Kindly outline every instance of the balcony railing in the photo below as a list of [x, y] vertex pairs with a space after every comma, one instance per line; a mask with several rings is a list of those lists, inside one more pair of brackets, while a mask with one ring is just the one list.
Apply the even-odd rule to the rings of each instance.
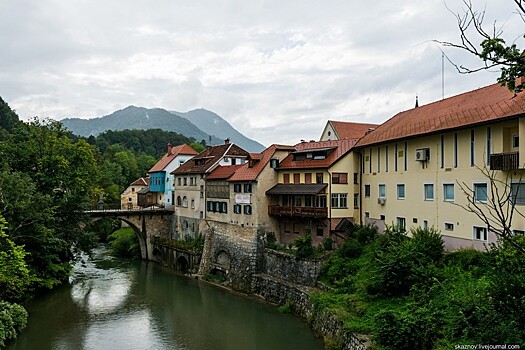
[[519, 152], [513, 152], [509, 153], [490, 154], [490, 170], [513, 170], [518, 169], [519, 165]]
[[279, 216], [302, 217], [327, 218], [328, 214], [328, 208], [302, 207], [283, 206], [277, 205], [270, 205], [268, 208], [269, 215]]

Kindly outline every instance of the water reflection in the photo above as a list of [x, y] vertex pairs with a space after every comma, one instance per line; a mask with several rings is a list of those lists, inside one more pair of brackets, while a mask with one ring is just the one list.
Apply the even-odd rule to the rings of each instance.
[[28, 306], [30, 317], [28, 327], [15, 343], [10, 344], [8, 349], [181, 349], [215, 350], [226, 349], [299, 349], [303, 350], [323, 349], [320, 341], [314, 337], [307, 326], [300, 320], [292, 316], [279, 314], [275, 308], [257, 300], [252, 300], [176, 275], [155, 265], [142, 262], [125, 262], [114, 259], [98, 251], [94, 259], [77, 265], [70, 284], [32, 301]]

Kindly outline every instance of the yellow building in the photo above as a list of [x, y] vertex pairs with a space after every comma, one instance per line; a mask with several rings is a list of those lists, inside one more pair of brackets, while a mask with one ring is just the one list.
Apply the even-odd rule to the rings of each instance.
[[278, 222], [278, 232], [279, 241], [283, 243], [289, 243], [306, 232], [311, 232], [314, 243], [318, 244], [325, 238], [330, 236], [344, 238], [348, 227], [359, 215], [359, 186], [357, 181], [358, 177], [359, 162], [352, 151], [355, 139], [303, 142], [295, 146], [296, 150], [287, 156], [284, 160], [274, 167], [278, 174], [277, 183], [265, 193], [272, 199], [268, 209], [269, 215]]
[[[525, 167], [525, 142], [520, 142], [520, 136], [525, 135], [525, 92], [513, 94], [504, 87], [495, 84], [483, 88], [399, 113], [363, 137], [355, 147], [361, 157], [361, 223], [373, 224], [382, 229], [388, 224], [395, 224], [407, 228], [418, 226], [433, 226], [441, 231], [447, 250], [470, 246], [482, 248], [484, 244], [495, 241], [496, 237], [487, 224], [476, 215], [460, 207], [476, 206], [490, 215], [488, 208], [496, 195], [510, 191], [517, 210], [521, 210], [525, 204], [525, 185], [519, 186]], [[525, 219], [516, 213], [511, 224], [513, 231], [525, 231]], [[484, 173], [484, 169], [493, 175], [498, 182], [495, 188]]]

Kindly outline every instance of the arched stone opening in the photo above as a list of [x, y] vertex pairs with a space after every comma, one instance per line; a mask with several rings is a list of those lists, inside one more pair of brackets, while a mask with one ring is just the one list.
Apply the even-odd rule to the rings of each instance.
[[226, 270], [230, 270], [231, 262], [231, 257], [229, 253], [225, 250], [221, 250], [217, 253], [215, 261], [216, 265], [222, 269], [228, 271]]
[[179, 256], [176, 262], [176, 270], [184, 272], [187, 272], [189, 268], [189, 263], [185, 256]]

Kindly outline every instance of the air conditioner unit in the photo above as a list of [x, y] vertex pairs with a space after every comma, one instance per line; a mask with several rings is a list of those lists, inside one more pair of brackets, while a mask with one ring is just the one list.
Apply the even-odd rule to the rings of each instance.
[[424, 148], [422, 149], [416, 149], [415, 160], [423, 162], [428, 160], [429, 159], [429, 155], [430, 153], [429, 148]]
[[386, 201], [386, 198], [383, 197], [379, 197], [377, 202], [379, 203], [377, 204], [384, 205]]

